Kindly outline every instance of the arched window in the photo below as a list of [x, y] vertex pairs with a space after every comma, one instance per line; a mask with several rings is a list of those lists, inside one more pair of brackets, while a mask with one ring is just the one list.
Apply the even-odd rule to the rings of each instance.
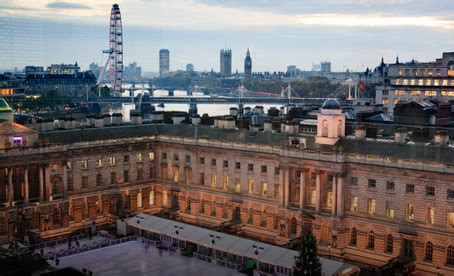
[[137, 208], [142, 208], [142, 194], [140, 191], [137, 195]]
[[426, 243], [425, 252], [425, 256], [424, 260], [427, 261], [428, 261], [432, 262], [433, 258], [433, 245], [430, 241]]
[[167, 191], [163, 191], [163, 196], [162, 205], [165, 207], [169, 206], [168, 205], [168, 195]]
[[149, 198], [149, 202], [150, 206], [155, 204], [155, 194], [153, 190], [151, 192], [150, 190]]
[[386, 237], [386, 244], [385, 248], [387, 253], [392, 253], [393, 251], [393, 236], [390, 234], [389, 233]]
[[374, 249], [375, 243], [375, 236], [373, 231], [370, 231], [368, 235], [368, 243], [367, 245], [369, 246], [366, 246], [370, 249]]
[[341, 120], [338, 120], [338, 128], [337, 133], [338, 137], [341, 137], [342, 135], [342, 127], [343, 125]]
[[290, 222], [290, 232], [292, 235], [296, 235], [297, 233], [297, 222], [295, 218], [293, 217]]
[[454, 248], [453, 246], [449, 246], [447, 249], [447, 253], [446, 262], [447, 265], [454, 265]]
[[356, 228], [352, 228], [351, 233], [351, 238], [350, 242], [351, 244], [352, 245], [356, 246], [357, 244], [357, 232]]
[[327, 120], [323, 120], [322, 123], [322, 131], [321, 136], [324, 137], [328, 137], [328, 122]]

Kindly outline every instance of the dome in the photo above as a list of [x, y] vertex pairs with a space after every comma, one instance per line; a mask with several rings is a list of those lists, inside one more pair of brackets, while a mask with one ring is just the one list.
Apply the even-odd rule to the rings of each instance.
[[331, 110], [336, 109], [341, 109], [341, 106], [339, 102], [335, 99], [327, 99], [323, 104], [321, 108], [322, 109], [329, 109]]

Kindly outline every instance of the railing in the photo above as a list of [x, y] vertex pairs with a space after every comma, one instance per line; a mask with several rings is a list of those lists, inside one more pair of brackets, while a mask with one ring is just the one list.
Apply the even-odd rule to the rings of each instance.
[[[90, 238], [90, 236], [89, 234], [82, 234], [74, 236], [73, 236], [66, 238], [54, 240], [37, 244], [28, 246], [29, 249], [33, 251], [39, 249], [50, 247], [53, 247], [57, 245], [63, 244], [67, 244], [69, 239], [70, 240], [73, 242], [84, 239]], [[91, 237], [95, 237], [97, 235], [95, 234], [91, 236]]]
[[137, 236], [128, 236], [130, 237], [126, 237], [114, 240], [106, 241], [100, 243], [96, 242], [96, 241], [89, 245], [85, 244], [77, 248], [71, 249], [65, 250], [67, 249], [61, 249], [60, 251], [56, 252], [49, 252], [43, 256], [46, 260], [64, 257], [73, 255], [98, 249], [107, 247], [124, 243], [137, 240]]

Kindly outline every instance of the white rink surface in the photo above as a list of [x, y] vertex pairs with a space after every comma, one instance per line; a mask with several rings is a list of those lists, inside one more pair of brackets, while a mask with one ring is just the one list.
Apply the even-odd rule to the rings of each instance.
[[[245, 275], [235, 271], [219, 266], [214, 263], [210, 263], [195, 259], [182, 256], [176, 252], [171, 252], [164, 250], [160, 253], [158, 249], [152, 246], [147, 247], [143, 244], [135, 241], [125, 243], [100, 249], [66, 257], [60, 259], [59, 269], [69, 266], [77, 268], [81, 270], [85, 268], [92, 271], [95, 276], [102, 275], [109, 275], [113, 276], [120, 275], [134, 276], [141, 275], [155, 275], [162, 276], [179, 275], [216, 276]], [[54, 265], [54, 261], [49, 261], [50, 265]]]

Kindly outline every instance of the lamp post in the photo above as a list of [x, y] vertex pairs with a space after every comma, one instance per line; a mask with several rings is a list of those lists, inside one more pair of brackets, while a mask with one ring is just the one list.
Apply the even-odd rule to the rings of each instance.
[[220, 236], [212, 234], [210, 234], [210, 238], [212, 239], [211, 241], [212, 245], [213, 257], [214, 260], [215, 258], [215, 252], [214, 245], [216, 242], [216, 240], [220, 240], [221, 238]]
[[259, 269], [259, 254], [265, 249], [262, 247], [260, 247], [256, 245], [251, 246], [254, 248], [254, 252], [256, 256], [257, 254], [257, 272], [261, 271]]

